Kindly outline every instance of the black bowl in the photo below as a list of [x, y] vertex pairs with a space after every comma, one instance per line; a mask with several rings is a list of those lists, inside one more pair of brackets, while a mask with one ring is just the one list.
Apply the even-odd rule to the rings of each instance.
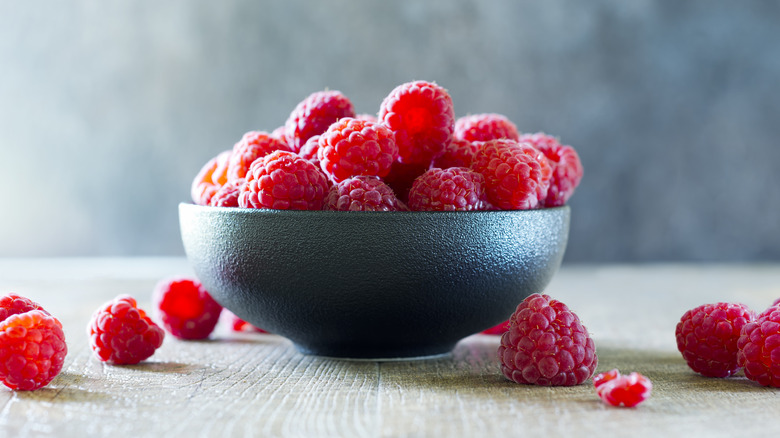
[[179, 207], [181, 232], [186, 256], [199, 279], [216, 300], [245, 321], [289, 339], [304, 353], [335, 357], [383, 359], [437, 355], [449, 352], [459, 340], [506, 320], [526, 295], [543, 291], [559, 267], [567, 244], [570, 207], [520, 211], [434, 212], [348, 212], [264, 210], [199, 206], [183, 203]]

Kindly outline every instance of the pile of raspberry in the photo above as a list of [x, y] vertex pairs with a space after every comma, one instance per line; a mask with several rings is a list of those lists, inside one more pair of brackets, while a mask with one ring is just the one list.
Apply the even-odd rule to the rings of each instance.
[[248, 131], [231, 149], [220, 152], [205, 164], [192, 182], [191, 197], [198, 205], [268, 209], [358, 211], [438, 211], [521, 210], [561, 206], [567, 203], [582, 178], [583, 169], [576, 151], [553, 136], [542, 133], [520, 133], [515, 124], [502, 114], [488, 113], [464, 116], [456, 119], [452, 99], [447, 90], [433, 82], [415, 81], [399, 85], [383, 99], [376, 115], [357, 114], [351, 101], [342, 92], [331, 90], [312, 93], [293, 109], [284, 125], [270, 131]]

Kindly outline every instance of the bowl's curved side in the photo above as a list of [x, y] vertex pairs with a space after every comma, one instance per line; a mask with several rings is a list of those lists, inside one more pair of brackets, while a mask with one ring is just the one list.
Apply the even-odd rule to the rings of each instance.
[[452, 212], [322, 212], [231, 209], [180, 204], [180, 223], [185, 252], [195, 272], [215, 299], [242, 318], [258, 326], [291, 339], [303, 351], [332, 356], [366, 357], [419, 356], [449, 351], [458, 340], [505, 320], [525, 296], [543, 290], [559, 267], [568, 241], [569, 207], [526, 211]]

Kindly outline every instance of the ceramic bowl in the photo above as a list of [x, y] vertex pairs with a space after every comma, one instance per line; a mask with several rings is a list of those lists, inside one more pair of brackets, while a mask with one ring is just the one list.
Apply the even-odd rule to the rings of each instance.
[[570, 207], [520, 211], [435, 212], [349, 212], [264, 210], [200, 206], [184, 203], [179, 206], [181, 232], [186, 255], [196, 275], [216, 300], [245, 321], [291, 340], [302, 353], [334, 357], [364, 359], [398, 359], [447, 354], [460, 339], [505, 321], [527, 295], [543, 291], [561, 264], [568, 237]]

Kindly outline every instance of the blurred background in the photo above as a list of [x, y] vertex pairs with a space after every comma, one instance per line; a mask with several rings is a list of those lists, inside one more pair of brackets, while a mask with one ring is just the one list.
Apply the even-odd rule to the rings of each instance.
[[780, 1], [567, 0], [317, 1], [313, 0], [261, 1], [124, 0], [0, 1], [0, 256], [72, 256], [183, 255], [178, 228], [177, 203], [188, 200], [191, 180], [206, 161], [238, 140], [246, 130], [272, 130], [283, 123], [292, 108], [309, 93], [327, 88], [340, 90], [351, 98], [358, 112], [375, 113], [385, 95], [398, 84], [418, 79], [435, 81], [450, 91], [457, 115], [495, 111], [511, 118], [523, 132], [546, 131], [578, 149], [586, 176], [571, 201], [572, 223], [565, 263], [688, 261], [780, 261]]

